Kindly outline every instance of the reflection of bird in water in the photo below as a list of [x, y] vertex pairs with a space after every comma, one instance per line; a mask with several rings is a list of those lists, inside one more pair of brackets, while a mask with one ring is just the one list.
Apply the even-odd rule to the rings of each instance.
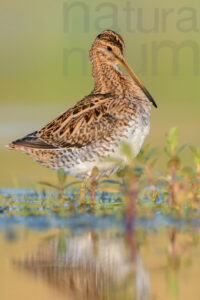
[[[98, 167], [101, 175], [106, 175], [110, 174], [116, 170], [116, 166], [110, 162], [102, 163], [101, 158], [105, 156], [120, 156], [120, 143], [123, 141], [131, 142], [133, 153], [136, 156], [140, 150], [145, 138], [149, 132], [149, 120], [148, 118], [152, 102], [155, 107], [157, 105], [149, 93], [128, 65], [124, 57], [124, 41], [120, 35], [110, 30], [106, 30], [97, 36], [93, 44], [89, 53], [90, 59], [92, 63], [92, 72], [94, 80], [94, 88], [92, 92], [75, 105], [60, 115], [41, 129], [11, 143], [8, 147], [11, 149], [19, 149], [32, 156], [40, 163], [50, 168], [54, 169], [63, 168], [66, 172], [76, 176], [83, 176], [90, 175], [91, 171], [94, 166]], [[129, 75], [123, 74], [118, 67], [118, 64], [125, 68]]]
[[148, 299], [149, 285], [149, 278], [147, 273], [138, 254], [136, 253], [134, 261], [131, 262], [129, 256], [129, 250], [123, 238], [106, 236], [102, 236], [93, 232], [75, 236], [71, 235], [67, 236], [61, 235], [42, 243], [36, 251], [27, 255], [23, 256], [22, 260], [15, 261], [16, 266], [26, 270], [33, 274], [39, 279], [43, 279], [63, 293], [65, 296], [70, 295], [69, 299], [83, 300], [81, 299], [94, 300], [122, 300], [130, 298], [130, 292], [133, 297], [130, 299], [135, 299], [135, 293], [138, 300], [144, 300]]

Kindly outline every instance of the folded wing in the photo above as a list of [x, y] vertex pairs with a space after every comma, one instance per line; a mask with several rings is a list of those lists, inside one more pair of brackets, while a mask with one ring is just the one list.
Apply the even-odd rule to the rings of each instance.
[[47, 149], [70, 148], [75, 147], [80, 148], [89, 144], [106, 140], [113, 139], [118, 136], [118, 133], [122, 133], [129, 119], [124, 117], [130, 108], [128, 104], [121, 100], [110, 98], [109, 95], [100, 95], [90, 95], [82, 100], [73, 107], [56, 118], [38, 131], [37, 131], [13, 142], [9, 146], [9, 148], [15, 148], [26, 147], [40, 149]]

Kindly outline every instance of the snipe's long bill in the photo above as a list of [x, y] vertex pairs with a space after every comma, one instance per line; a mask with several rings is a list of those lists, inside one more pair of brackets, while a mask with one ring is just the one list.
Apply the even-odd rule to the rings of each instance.
[[[152, 104], [157, 107], [155, 101], [127, 63], [124, 57], [124, 41], [120, 35], [110, 30], [106, 30], [97, 36], [93, 43], [89, 53], [90, 60], [92, 64], [92, 74], [94, 81], [94, 87], [91, 93], [65, 112], [61, 114], [45, 126], [38, 130], [12, 142], [8, 147], [10, 149], [18, 149], [34, 157], [35, 160], [47, 167], [54, 169], [62, 168], [68, 173], [74, 176], [90, 176], [92, 170], [94, 166], [98, 167], [101, 176], [110, 174], [116, 171], [117, 166], [112, 162], [101, 160], [106, 156], [117, 157], [121, 156], [120, 144], [124, 141], [130, 143], [134, 156], [138, 154], [145, 139], [149, 132], [149, 115]], [[118, 67], [118, 64], [122, 66], [128, 74], [124, 74]]]

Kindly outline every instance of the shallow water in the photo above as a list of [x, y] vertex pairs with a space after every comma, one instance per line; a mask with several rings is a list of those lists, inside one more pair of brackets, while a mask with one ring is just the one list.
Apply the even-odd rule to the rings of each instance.
[[[11, 206], [12, 216], [3, 211], [0, 217], [0, 295], [2, 300], [21, 299], [44, 299], [97, 300], [112, 300], [136, 299], [140, 300], [153, 299], [176, 299], [185, 300], [191, 299], [195, 300], [200, 299], [200, 224], [199, 219], [173, 219], [158, 213], [149, 219], [137, 217], [132, 232], [125, 232], [123, 218], [116, 215], [97, 215], [89, 213], [78, 214], [74, 212], [69, 218], [62, 218], [56, 215], [25, 216], [17, 214], [16, 202]], [[35, 202], [38, 196], [30, 190], [4, 190], [0, 192], [4, 197], [12, 194], [19, 202], [24, 200], [26, 194], [30, 197]]]
[[6, 229], [0, 231], [0, 257], [1, 299], [80, 299], [182, 299], [199, 299], [200, 293], [199, 279], [200, 273], [200, 260], [199, 229], [191, 226], [179, 229], [172, 227], [168, 227], [149, 229], [138, 226], [131, 234], [126, 235], [121, 227], [101, 229], [88, 228], [79, 232], [60, 226], [46, 230], [36, 230], [22, 226], [18, 228], [12, 225]]

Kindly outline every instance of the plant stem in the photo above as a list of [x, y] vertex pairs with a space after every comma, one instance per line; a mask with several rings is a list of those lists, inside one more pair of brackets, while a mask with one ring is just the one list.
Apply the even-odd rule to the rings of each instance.
[[171, 181], [169, 194], [168, 203], [171, 208], [173, 204], [174, 202], [175, 194], [174, 190], [175, 192], [175, 182], [176, 170], [176, 166], [172, 166], [171, 169]]
[[131, 178], [130, 182], [130, 186], [127, 192], [128, 198], [128, 202], [126, 210], [126, 221], [125, 219], [126, 230], [127, 234], [133, 231], [132, 230], [132, 229], [135, 218], [136, 206], [136, 201], [138, 194], [138, 184], [135, 178]]
[[197, 164], [197, 178], [199, 178], [200, 180], [200, 164]]
[[84, 202], [85, 197], [87, 193], [86, 185], [87, 179], [88, 178], [84, 178], [81, 183], [80, 190], [79, 206], [80, 208]]
[[96, 192], [97, 182], [95, 177], [92, 177], [91, 184], [91, 205], [94, 209], [94, 205], [96, 198]]
[[147, 165], [145, 168], [147, 175], [148, 179], [151, 189], [152, 192], [156, 191], [155, 190], [155, 188], [152, 174], [149, 167]]

